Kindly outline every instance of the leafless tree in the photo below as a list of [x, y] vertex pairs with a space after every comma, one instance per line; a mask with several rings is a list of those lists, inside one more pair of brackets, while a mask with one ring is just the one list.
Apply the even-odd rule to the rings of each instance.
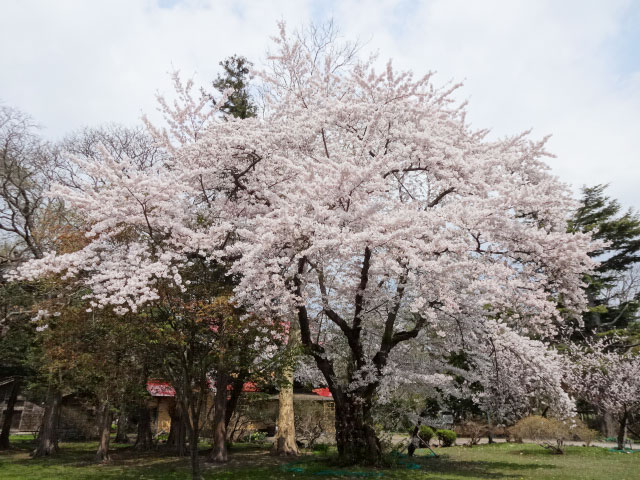
[[619, 275], [617, 282], [603, 291], [604, 301], [605, 305], [610, 305], [618, 307], [623, 306], [620, 310], [619, 314], [612, 320], [601, 325], [602, 328], [608, 326], [614, 328], [616, 324], [624, 315], [630, 306], [634, 306], [634, 302], [640, 302], [640, 265], [636, 264]]
[[[57, 180], [66, 185], [78, 188], [79, 182], [77, 165], [73, 161], [69, 161], [70, 157], [76, 157], [98, 161], [104, 161], [108, 156], [117, 162], [130, 161], [141, 170], [152, 168], [157, 163], [164, 159], [164, 152], [142, 126], [128, 127], [112, 123], [96, 127], [88, 127], [72, 133], [64, 138], [60, 145], [62, 156], [67, 160], [61, 163]], [[100, 179], [93, 179], [94, 183], [99, 183]]]
[[36, 125], [28, 115], [10, 107], [0, 106], [0, 230], [2, 234], [3, 247], [0, 253], [0, 261], [3, 265], [10, 264], [32, 257], [41, 258], [47, 247], [47, 237], [43, 230], [49, 218], [58, 207], [45, 196], [50, 186], [57, 156], [56, 149], [39, 137], [36, 132]]

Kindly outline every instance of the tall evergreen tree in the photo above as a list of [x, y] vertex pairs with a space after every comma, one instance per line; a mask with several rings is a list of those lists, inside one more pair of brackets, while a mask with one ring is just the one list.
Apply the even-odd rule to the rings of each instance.
[[592, 251], [589, 255], [601, 262], [593, 274], [588, 276], [586, 290], [589, 301], [589, 310], [585, 316], [585, 328], [588, 334], [627, 327], [636, 317], [640, 306], [638, 288], [630, 275], [634, 266], [640, 262], [640, 216], [632, 209], [624, 211], [618, 201], [606, 195], [607, 185], [597, 185], [592, 187], [583, 187], [581, 204], [569, 224], [570, 231], [592, 232], [593, 238], [607, 242], [602, 248]]
[[221, 93], [228, 89], [233, 90], [220, 110], [226, 114], [237, 118], [244, 119], [256, 116], [257, 108], [249, 91], [249, 77], [251, 68], [253, 64], [243, 56], [234, 55], [222, 61], [218, 64], [223, 68], [223, 73], [216, 78], [213, 82], [213, 87]]
[[[226, 102], [220, 110], [227, 115], [237, 118], [244, 119], [256, 116], [257, 108], [249, 91], [249, 78], [252, 62], [241, 56], [234, 55], [219, 63], [223, 70], [223, 74], [218, 76], [213, 83], [214, 88], [221, 93], [228, 89], [233, 89]], [[295, 456], [299, 454], [295, 438], [294, 410], [293, 399], [293, 367], [289, 364], [284, 370], [280, 384], [278, 430], [274, 443], [273, 453], [277, 455]], [[287, 348], [292, 351], [296, 350], [296, 340], [299, 332], [293, 327], [290, 333], [290, 341]], [[237, 388], [232, 391], [232, 397], [239, 394], [241, 389]], [[234, 403], [238, 401], [236, 396]]]

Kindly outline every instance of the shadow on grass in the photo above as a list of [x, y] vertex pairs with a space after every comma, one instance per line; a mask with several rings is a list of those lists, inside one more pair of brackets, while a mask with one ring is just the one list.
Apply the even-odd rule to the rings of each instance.
[[[466, 460], [452, 459], [447, 454], [437, 457], [423, 458], [417, 457], [415, 462], [421, 466], [420, 471], [436, 474], [445, 474], [463, 478], [467, 477], [485, 479], [493, 479], [512, 478], [513, 476], [540, 469], [552, 469], [557, 468], [556, 465], [544, 463], [530, 463], [489, 460]], [[506, 471], [511, 473], [503, 473]]]
[[48, 457], [33, 458], [29, 455], [35, 447], [35, 442], [19, 439], [12, 442], [12, 449], [0, 455], [0, 463], [10, 467], [11, 478], [39, 479], [58, 478], [72, 479], [81, 478], [132, 478], [188, 478], [189, 463], [186, 457], [178, 457], [167, 449], [160, 448], [148, 451], [137, 450], [131, 445], [116, 444], [110, 451], [111, 461], [103, 464], [96, 462], [95, 454], [97, 447], [97, 442], [61, 442], [59, 452]]
[[[136, 450], [131, 444], [115, 444], [110, 451], [110, 461], [103, 464], [96, 462], [95, 455], [98, 442], [65, 442], [60, 444], [60, 451], [55, 455], [39, 458], [31, 458], [30, 454], [35, 447], [35, 441], [19, 439], [13, 442], [11, 450], [0, 453], [0, 478], [39, 480], [58, 478], [67, 480], [86, 479], [190, 479], [190, 462], [188, 457], [177, 457], [175, 452], [162, 445], [147, 451]], [[205, 463], [209, 448], [203, 445], [200, 451], [200, 461], [205, 478], [227, 478], [260, 479], [273, 478], [280, 465], [289, 460], [269, 455], [268, 449], [253, 445], [237, 445], [231, 450], [229, 463], [221, 465]], [[7, 466], [6, 471], [1, 466]]]
[[[208, 464], [204, 461], [209, 449], [203, 448], [200, 453], [204, 476], [208, 479], [240, 479], [249, 480], [285, 478], [329, 478], [348, 477], [351, 472], [366, 472], [381, 473], [384, 478], [407, 479], [420, 478], [424, 475], [447, 478], [501, 480], [521, 477], [536, 478], [536, 469], [558, 469], [546, 452], [531, 452], [528, 458], [519, 456], [522, 451], [503, 448], [478, 451], [479, 458], [457, 458], [457, 452], [441, 452], [438, 458], [417, 455], [411, 458], [402, 457], [400, 465], [390, 469], [375, 469], [363, 467], [338, 467], [335, 456], [308, 455], [294, 459], [271, 456], [267, 449], [254, 446], [239, 445], [231, 449], [229, 462], [223, 465]], [[46, 458], [32, 459], [28, 456], [34, 446], [34, 442], [25, 440], [15, 441], [13, 450], [0, 455], [0, 464], [10, 467], [5, 477], [0, 473], [0, 478], [39, 480], [58, 478], [68, 480], [91, 479], [190, 479], [189, 458], [177, 456], [163, 445], [151, 451], [139, 451], [131, 445], [115, 444], [111, 454], [111, 462], [99, 465], [95, 460], [96, 442], [74, 442], [62, 443], [60, 453]], [[298, 471], [291, 469], [292, 465], [301, 467]], [[502, 458], [492, 458], [496, 453]], [[519, 454], [516, 459], [509, 454]], [[338, 472], [336, 477], [330, 472]]]
[[282, 466], [281, 471], [294, 474], [298, 477], [318, 477], [323, 478], [379, 476], [386, 478], [393, 478], [412, 479], [425, 474], [432, 475], [443, 475], [449, 478], [500, 479], [511, 479], [539, 469], [556, 469], [556, 465], [545, 463], [516, 462], [489, 460], [464, 460], [453, 458], [446, 454], [442, 454], [438, 457], [416, 456], [409, 458], [405, 456], [398, 459], [398, 463], [394, 467], [377, 469], [372, 467], [358, 466], [345, 467], [340, 465], [336, 456], [318, 457], [303, 457]]

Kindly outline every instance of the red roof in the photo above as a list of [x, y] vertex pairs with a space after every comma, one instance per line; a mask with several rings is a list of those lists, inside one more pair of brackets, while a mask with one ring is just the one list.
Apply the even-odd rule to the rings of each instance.
[[[257, 392], [260, 390], [255, 382], [245, 382], [242, 388], [242, 392]], [[227, 390], [233, 390], [233, 386], [232, 385], [228, 385]]]
[[330, 388], [324, 387], [326, 388], [317, 388], [312, 390], [314, 393], [320, 396], [325, 397], [332, 397], [332, 395], [329, 389]]
[[146, 388], [150, 395], [157, 397], [174, 397], [176, 394], [175, 389], [167, 382], [147, 381]]
[[[168, 382], [152, 381], [148, 381], [146, 387], [147, 391], [154, 397], [174, 397], [176, 393], [175, 389]], [[242, 392], [258, 392], [259, 389], [256, 383], [252, 382], [245, 382], [242, 389]], [[233, 385], [228, 385], [226, 390], [233, 390]], [[214, 387], [211, 384], [210, 387]]]

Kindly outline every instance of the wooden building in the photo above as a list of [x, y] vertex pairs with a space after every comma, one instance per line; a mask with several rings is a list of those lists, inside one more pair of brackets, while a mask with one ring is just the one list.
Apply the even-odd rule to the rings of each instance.
[[[20, 393], [17, 398], [14, 408], [14, 413], [12, 418], [11, 433], [18, 433], [37, 432], [39, 428], [44, 410], [41, 406], [36, 403], [32, 402], [21, 393]], [[0, 379], [0, 426], [4, 421], [4, 416], [7, 405], [13, 386], [15, 379], [11, 377]]]
[[[229, 425], [229, 437], [235, 441], [250, 433], [257, 432], [264, 432], [271, 436], [275, 433], [278, 413], [278, 395], [267, 394], [260, 391], [254, 383], [248, 382], [243, 385], [243, 394]], [[335, 430], [335, 408], [333, 399], [327, 388], [308, 391], [294, 391], [294, 408], [296, 417], [303, 423], [314, 423], [315, 428], [321, 428], [325, 433], [332, 434]], [[157, 435], [170, 432], [171, 424], [171, 413], [175, 410], [176, 400], [176, 393], [174, 388], [167, 382], [155, 380], [147, 382], [147, 390], [151, 396], [148, 405], [151, 410], [153, 434]], [[210, 429], [214, 392], [212, 391], [208, 397], [204, 410], [205, 414], [201, 424], [201, 430], [206, 437]]]

